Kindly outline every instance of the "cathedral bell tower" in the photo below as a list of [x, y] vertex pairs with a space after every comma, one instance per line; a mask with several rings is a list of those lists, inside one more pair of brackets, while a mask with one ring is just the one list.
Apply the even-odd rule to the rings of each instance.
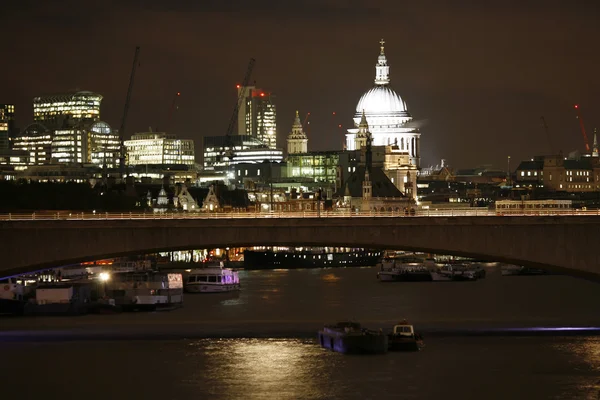
[[370, 135], [368, 123], [366, 117], [365, 112], [363, 109], [361, 120], [359, 124], [358, 132], [355, 137], [355, 149], [365, 148], [367, 144], [367, 139]]
[[295, 119], [292, 126], [292, 130], [289, 134], [287, 140], [287, 146], [288, 154], [302, 154], [307, 153], [308, 149], [307, 148], [308, 139], [306, 135], [303, 130], [298, 111], [296, 111]]

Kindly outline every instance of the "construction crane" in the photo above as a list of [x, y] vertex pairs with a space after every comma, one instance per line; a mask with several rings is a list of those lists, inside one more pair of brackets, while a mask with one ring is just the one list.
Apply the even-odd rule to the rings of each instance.
[[120, 169], [121, 179], [123, 179], [125, 175], [125, 156], [124, 135], [127, 117], [129, 109], [131, 96], [134, 82], [135, 75], [138, 64], [138, 60], [140, 51], [140, 47], [136, 45], [135, 51], [131, 73], [129, 83], [128, 89], [125, 102], [123, 115], [119, 131], [119, 136], [121, 144], [120, 161]]
[[584, 124], [583, 119], [582, 119], [578, 104], [574, 104], [574, 110], [575, 108], [577, 114], [576, 117], [579, 121], [580, 125], [580, 127], [583, 137], [586, 149], [587, 154], [588, 153], [590, 152], [590, 148], [589, 143]]
[[174, 132], [171, 132], [173, 124], [173, 115], [175, 110], [178, 109], [177, 103], [178, 99], [181, 95], [181, 93], [177, 92], [174, 96], [170, 109], [169, 114], [168, 121], [167, 132], [172, 133]]
[[309, 127], [310, 121], [309, 122], [310, 112], [308, 112], [304, 119], [304, 120], [302, 124], [304, 130], [307, 135], [308, 135], [309, 131]]
[[246, 92], [246, 87], [248, 86], [254, 65], [256, 61], [254, 58], [251, 58], [249, 62], [239, 95], [234, 108], [226, 133], [225, 143], [226, 147], [229, 147], [229, 151], [227, 153], [227, 157], [231, 159], [233, 155], [233, 147], [232, 138], [233, 130], [237, 121], [240, 108]]
[[545, 120], [544, 116], [542, 116], [540, 117], [542, 125], [542, 126], [546, 134], [548, 142], [548, 144], [550, 148], [551, 154], [554, 154], [554, 149], [552, 145], [551, 137], [550, 136], [548, 127]]

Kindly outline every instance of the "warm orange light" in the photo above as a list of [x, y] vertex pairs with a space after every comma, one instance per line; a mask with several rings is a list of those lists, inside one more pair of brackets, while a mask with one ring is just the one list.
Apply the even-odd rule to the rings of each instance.
[[240, 87], [239, 83], [238, 85], [237, 83], [236, 88], [239, 89]]
[[332, 115], [336, 115], [336, 112], [332, 112]]
[[263, 97], [266, 95], [264, 93], [260, 93], [260, 96]]
[[340, 128], [343, 126], [340, 124], [337, 126]]
[[177, 92], [177, 96], [180, 96], [182, 94], [179, 92]]

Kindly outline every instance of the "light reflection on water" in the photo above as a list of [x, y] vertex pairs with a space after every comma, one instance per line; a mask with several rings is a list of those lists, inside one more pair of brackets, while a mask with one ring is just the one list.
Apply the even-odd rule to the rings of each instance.
[[217, 341], [203, 340], [189, 344], [188, 357], [205, 357], [209, 364], [205, 370], [200, 372], [195, 383], [201, 385], [204, 380], [222, 381], [224, 377], [231, 377], [232, 383], [225, 385], [220, 385], [217, 393], [210, 393], [225, 398], [244, 398], [265, 396], [269, 394], [277, 394], [277, 397], [283, 399], [322, 398], [325, 393], [318, 386], [322, 377], [317, 378], [320, 374], [315, 372], [320, 368], [315, 362], [322, 350], [313, 343], [299, 340], [249, 339], [229, 339]]

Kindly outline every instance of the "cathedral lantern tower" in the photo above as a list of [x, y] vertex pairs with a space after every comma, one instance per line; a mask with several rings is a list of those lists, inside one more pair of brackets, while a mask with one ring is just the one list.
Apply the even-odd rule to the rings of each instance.
[[306, 135], [303, 130], [298, 111], [296, 111], [295, 119], [292, 126], [292, 130], [289, 134], [287, 140], [287, 146], [288, 154], [302, 154], [307, 153], [308, 149], [307, 148], [308, 139]]

